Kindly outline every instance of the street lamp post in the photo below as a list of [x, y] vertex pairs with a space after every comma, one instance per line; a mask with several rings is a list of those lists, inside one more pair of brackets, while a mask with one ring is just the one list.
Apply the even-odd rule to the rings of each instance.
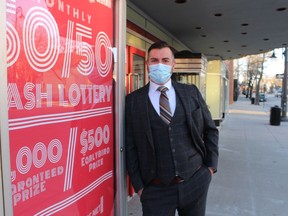
[[287, 47], [285, 47], [285, 49], [284, 53], [283, 53], [285, 57], [284, 70], [284, 75], [282, 83], [282, 90], [281, 105], [282, 111], [281, 120], [283, 121], [287, 121], [287, 80], [288, 60], [288, 56]]

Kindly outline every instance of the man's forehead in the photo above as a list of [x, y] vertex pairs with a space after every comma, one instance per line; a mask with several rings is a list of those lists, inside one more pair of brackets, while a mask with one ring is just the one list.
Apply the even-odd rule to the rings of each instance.
[[149, 56], [150, 54], [150, 58], [170, 58], [172, 57], [172, 53], [170, 49], [168, 48], [162, 48], [160, 49], [155, 49], [151, 50]]

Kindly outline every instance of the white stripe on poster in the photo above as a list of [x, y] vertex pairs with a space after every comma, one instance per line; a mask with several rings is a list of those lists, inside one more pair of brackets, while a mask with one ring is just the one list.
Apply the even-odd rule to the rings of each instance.
[[15, 130], [43, 125], [53, 124], [65, 122], [78, 120], [82, 119], [86, 119], [94, 117], [99, 116], [110, 114], [112, 113], [112, 107], [104, 107], [102, 108], [94, 109], [90, 110], [86, 110], [71, 112], [63, 113], [51, 114], [35, 116], [27, 117], [23, 118], [9, 119], [9, 129], [10, 131]]
[[113, 171], [111, 170], [103, 175], [99, 178], [86, 187], [82, 189], [82, 190], [67, 198], [35, 214], [35, 216], [43, 216], [43, 215], [47, 216], [52, 215], [61, 210], [64, 209], [73, 204], [85, 196], [99, 186], [105, 181], [113, 177]]
[[68, 147], [68, 151], [66, 164], [66, 168], [64, 184], [64, 191], [71, 189], [72, 185], [73, 174], [74, 168], [74, 163], [75, 153], [77, 134], [78, 128], [76, 127], [70, 129], [70, 134]]

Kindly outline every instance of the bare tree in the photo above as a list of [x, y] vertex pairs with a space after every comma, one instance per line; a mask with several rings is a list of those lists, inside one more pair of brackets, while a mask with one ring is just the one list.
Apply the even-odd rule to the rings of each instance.
[[255, 61], [254, 56], [248, 56], [247, 59], [247, 75], [248, 87], [248, 91], [246, 96], [247, 98], [249, 94], [249, 97], [251, 100], [253, 91], [254, 85], [254, 80], [256, 76], [257, 67], [256, 69], [255, 66]]
[[264, 53], [257, 55], [258, 63], [258, 67], [257, 74], [255, 78], [256, 82], [256, 88], [255, 101], [255, 105], [259, 105], [259, 97], [260, 85], [263, 75], [264, 69], [264, 65], [266, 54], [267, 53]]
[[255, 85], [255, 98], [253, 98], [255, 100], [254, 104], [257, 105], [259, 105], [259, 100], [260, 84], [263, 76], [264, 68], [264, 63], [266, 59], [267, 54], [266, 53], [262, 53], [262, 54], [248, 56], [247, 59], [247, 74], [249, 90], [249, 95], [252, 100], [253, 89]]

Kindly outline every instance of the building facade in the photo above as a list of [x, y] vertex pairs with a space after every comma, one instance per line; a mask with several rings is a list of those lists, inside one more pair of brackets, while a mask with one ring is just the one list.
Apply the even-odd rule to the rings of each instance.
[[[54, 214], [95, 215], [126, 215], [127, 196], [133, 196], [133, 190], [126, 175], [124, 139], [124, 111], [125, 95], [145, 85], [149, 81], [145, 63], [148, 47], [157, 40], [167, 41], [177, 53], [187, 50], [186, 46], [162, 27], [133, 5], [121, 0], [109, 1], [85, 1], [80, 4], [75, 0], [52, 1], [34, 1], [6, 0], [0, 7], [0, 33], [6, 37], [0, 37], [0, 68], [1, 150], [0, 161], [1, 192], [0, 215], [12, 215], [31, 214], [35, 215]], [[215, 120], [220, 121], [225, 115], [229, 93], [228, 68], [223, 66], [223, 62], [209, 62], [203, 53], [187, 58], [188, 68], [181, 68], [181, 60], [176, 64], [175, 80], [189, 84], [197, 85], [208, 104]]]

